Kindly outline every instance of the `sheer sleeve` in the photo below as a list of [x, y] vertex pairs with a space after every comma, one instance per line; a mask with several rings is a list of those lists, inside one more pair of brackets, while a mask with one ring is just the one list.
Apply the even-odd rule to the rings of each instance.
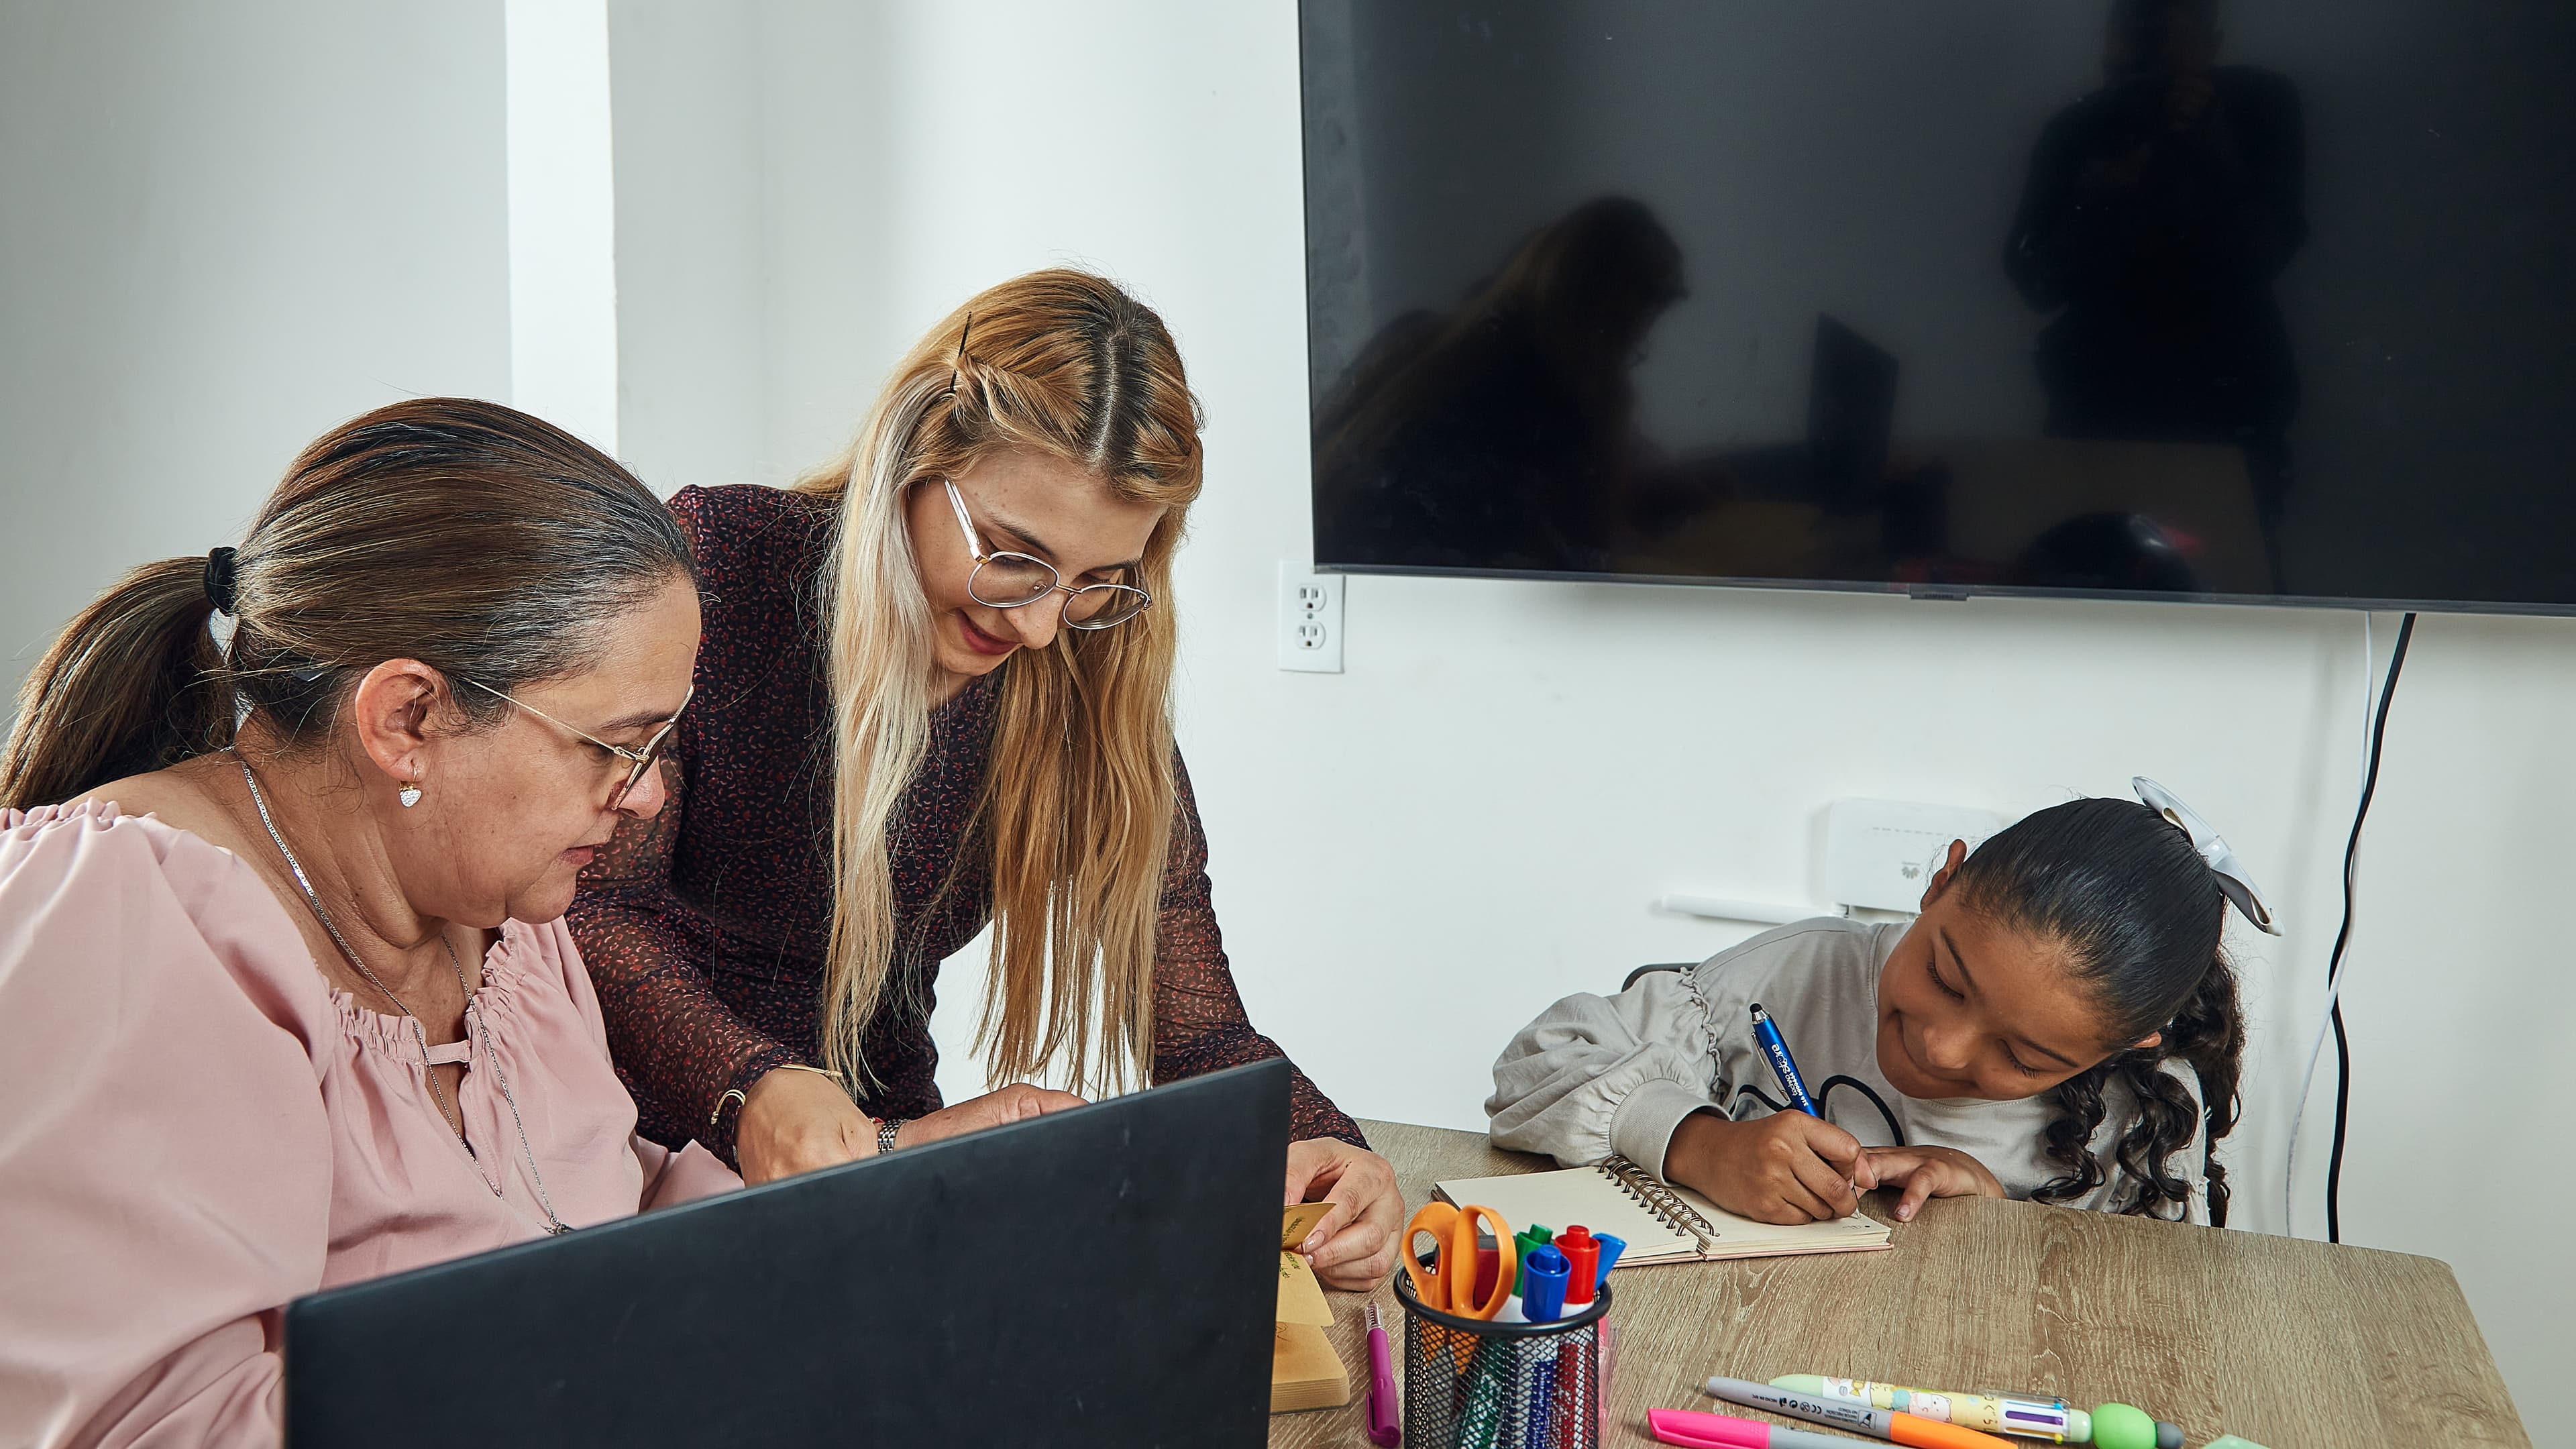
[[685, 768], [678, 752], [662, 765], [669, 798], [652, 820], [627, 820], [582, 876], [582, 886], [566, 916], [600, 998], [612, 1057], [637, 1098], [644, 1136], [676, 1148], [695, 1138], [732, 1166], [740, 1098], [732, 1096], [780, 1065], [802, 1061], [802, 1056], [746, 1023], [715, 994], [698, 964], [712, 958], [713, 929], [671, 885], [672, 862], [684, 821]]
[[[1234, 982], [1213, 911], [1207, 847], [1185, 766], [1175, 757], [1176, 806], [1158, 926], [1152, 1076], [1158, 1084], [1286, 1054], [1277, 1044], [1253, 1029]], [[1352, 1119], [1338, 1108], [1292, 1063], [1291, 1140], [1334, 1137], [1364, 1148], [1369, 1144]]]
[[161, 1444], [274, 1447], [280, 1440], [281, 1307], [322, 1285], [330, 1227], [332, 1160], [326, 1108], [311, 1044], [327, 1003], [323, 981], [303, 959], [277, 964], [273, 899], [238, 861], [227, 880], [165, 878], [151, 836], [97, 814], [24, 825], [0, 810], [0, 1104], [0, 1214], [9, 1242], [0, 1252], [0, 1442], [54, 1446]]

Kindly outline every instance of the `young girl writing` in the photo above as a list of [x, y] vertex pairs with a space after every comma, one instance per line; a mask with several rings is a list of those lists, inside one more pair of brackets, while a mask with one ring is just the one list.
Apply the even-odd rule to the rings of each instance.
[[[1586, 1165], [1617, 1153], [1748, 1218], [1789, 1224], [1852, 1213], [1860, 1190], [1902, 1188], [1896, 1217], [1909, 1220], [1927, 1197], [1981, 1194], [2223, 1225], [2229, 1192], [2210, 1148], [2234, 1126], [2243, 1035], [2234, 977], [2219, 948], [2226, 902], [2275, 935], [2268, 911], [2221, 839], [2151, 781], [2136, 782], [2144, 803], [2081, 799], [2034, 813], [1969, 852], [1954, 841], [1910, 925], [1815, 919], [1769, 932], [1685, 971], [1651, 973], [1615, 997], [1568, 996], [1520, 1032], [1494, 1066], [1496, 1091], [1486, 1104], [1495, 1145]], [[1789, 1107], [1750, 1026], [1758, 1002], [1783, 1034], [1824, 1120]]]

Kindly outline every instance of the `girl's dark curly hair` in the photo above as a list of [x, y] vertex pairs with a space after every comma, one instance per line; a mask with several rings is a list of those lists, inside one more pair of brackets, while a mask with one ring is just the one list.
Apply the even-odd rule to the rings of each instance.
[[[1985, 841], [1960, 867], [1953, 883], [1964, 907], [2059, 945], [2103, 1014], [2106, 1040], [2126, 1043], [2159, 1031], [2156, 1047], [2123, 1050], [2052, 1090], [2059, 1114], [2045, 1131], [2046, 1152], [2068, 1171], [2032, 1193], [2035, 1201], [2066, 1201], [2092, 1193], [2109, 1175], [2089, 1144], [2106, 1115], [2105, 1085], [2118, 1082], [2134, 1108], [2112, 1148], [2118, 1167], [2140, 1186], [2116, 1211], [2166, 1217], [2189, 1200], [2188, 1182], [2168, 1171], [2168, 1159], [2198, 1138], [2209, 1157], [2206, 1174], [2210, 1220], [2223, 1227], [2230, 1193], [2213, 1149], [2238, 1121], [2240, 1061], [2245, 1038], [2234, 975], [2219, 946], [2226, 905], [2214, 875], [2184, 832], [2148, 806], [2125, 800], [2092, 797], [2038, 811]], [[2162, 1064], [2178, 1057], [2199, 1076], [2202, 1108]]]

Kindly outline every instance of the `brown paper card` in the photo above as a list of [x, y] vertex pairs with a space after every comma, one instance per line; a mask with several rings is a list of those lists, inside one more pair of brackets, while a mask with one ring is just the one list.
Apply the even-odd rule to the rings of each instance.
[[1351, 1382], [1340, 1357], [1322, 1327], [1282, 1322], [1275, 1327], [1271, 1407], [1273, 1413], [1342, 1405], [1352, 1398]]
[[1334, 1321], [1334, 1315], [1311, 1265], [1302, 1255], [1292, 1252], [1281, 1252], [1276, 1318], [1282, 1323], [1329, 1327]]
[[1300, 1248], [1304, 1240], [1330, 1211], [1333, 1204], [1322, 1202], [1292, 1204], [1284, 1209], [1280, 1246], [1283, 1250], [1294, 1251]]

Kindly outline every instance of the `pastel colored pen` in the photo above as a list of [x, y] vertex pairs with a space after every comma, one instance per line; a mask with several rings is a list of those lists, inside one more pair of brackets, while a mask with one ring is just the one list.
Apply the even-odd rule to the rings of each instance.
[[[2104, 1449], [2182, 1449], [2183, 1435], [2179, 1425], [2157, 1420], [2129, 1404], [2103, 1403], [2090, 1412], [2070, 1408], [2066, 1443], [2090, 1442]], [[1988, 1391], [1984, 1397], [2021, 1399], [2031, 1402], [2065, 1404], [2065, 1400], [2039, 1393], [2013, 1393]]]
[[1658, 1441], [1691, 1449], [1850, 1449], [1850, 1439], [1743, 1418], [1692, 1411], [1658, 1409], [1648, 1411], [1649, 1430]]
[[1770, 1381], [1772, 1387], [1823, 1398], [1904, 1412], [1973, 1429], [2058, 1442], [2090, 1440], [2090, 1416], [2059, 1401], [1930, 1391], [1874, 1382], [1814, 1375], [1784, 1375]]
[[1823, 1118], [1808, 1092], [1784, 1039], [1769, 1015], [1759, 1003], [1753, 1003], [1750, 1008], [1752, 1027], [1756, 1040], [1793, 1105], [1810, 1116]]
[[1704, 1388], [1713, 1397], [1922, 1449], [2013, 1449], [2009, 1440], [1910, 1414], [1807, 1395], [1738, 1379], [1711, 1376]]

